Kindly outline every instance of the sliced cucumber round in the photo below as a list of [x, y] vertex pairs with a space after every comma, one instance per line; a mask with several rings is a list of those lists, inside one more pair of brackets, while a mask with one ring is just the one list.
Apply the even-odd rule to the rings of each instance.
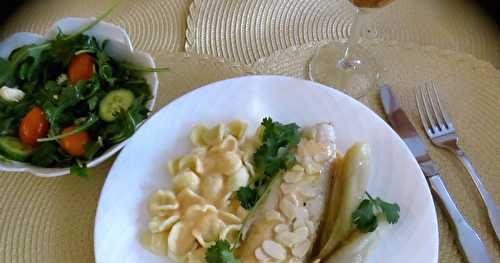
[[4, 155], [6, 158], [17, 161], [25, 161], [29, 158], [33, 151], [32, 147], [28, 145], [23, 144], [18, 138], [10, 136], [2, 136], [0, 139], [0, 153]]
[[99, 105], [99, 115], [102, 120], [109, 122], [111, 122], [115, 120], [120, 111], [124, 110], [126, 111], [133, 103], [135, 97], [132, 91], [125, 89], [118, 89], [110, 92], [102, 99]]

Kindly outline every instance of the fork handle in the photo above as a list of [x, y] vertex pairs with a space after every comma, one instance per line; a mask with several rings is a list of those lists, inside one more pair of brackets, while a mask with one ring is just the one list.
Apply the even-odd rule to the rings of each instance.
[[438, 198], [445, 209], [444, 210], [451, 220], [453, 227], [458, 239], [461, 250], [469, 263], [491, 263], [492, 261], [484, 244], [478, 235], [465, 219], [456, 206], [447, 190], [446, 186], [439, 175], [435, 175], [427, 178], [435, 197]]
[[500, 242], [500, 211], [497, 206], [490, 194], [486, 189], [479, 177], [472, 163], [463, 150], [459, 149], [456, 153], [458, 157], [472, 178], [474, 183], [476, 186], [487, 209], [487, 210], [491, 225], [492, 225], [497, 238]]

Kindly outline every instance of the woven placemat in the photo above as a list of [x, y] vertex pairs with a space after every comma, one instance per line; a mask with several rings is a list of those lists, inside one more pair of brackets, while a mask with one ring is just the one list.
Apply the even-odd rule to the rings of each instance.
[[[88, 178], [80, 178], [73, 176], [66, 176], [54, 178], [42, 178], [22, 173], [0, 173], [0, 262], [10, 263], [33, 262], [61, 263], [76, 262], [94, 262], [93, 241], [94, 220], [99, 194], [109, 169], [113, 163], [114, 158], [96, 168], [92, 169]], [[250, 70], [235, 65], [225, 64], [219, 59], [188, 55], [184, 53], [173, 54], [164, 52], [160, 52], [154, 57], [159, 64], [172, 68], [170, 72], [159, 74], [160, 84], [156, 109], [160, 108], [175, 98], [197, 87], [220, 80], [247, 74]]]
[[[425, 137], [418, 117], [414, 100], [414, 90], [417, 85], [422, 85], [424, 81], [435, 80], [439, 81], [439, 91], [453, 120], [461, 139], [460, 144], [469, 155], [484, 183], [497, 203], [500, 203], [500, 163], [497, 158], [500, 154], [500, 77], [500, 72], [490, 64], [476, 59], [470, 55], [441, 50], [433, 47], [422, 47], [414, 45], [403, 45], [396, 42], [372, 42], [366, 44], [373, 53], [379, 64], [384, 65], [385, 69], [382, 74], [384, 81], [392, 86], [401, 101], [402, 107], [419, 130], [420, 134]], [[489, 223], [486, 211], [472, 181], [466, 171], [451, 153], [434, 147], [429, 144], [430, 154], [440, 168], [441, 174], [459, 208], [485, 242], [496, 262], [500, 262], [500, 252], [494, 232]], [[285, 75], [307, 79], [308, 63], [317, 48], [324, 43], [313, 43], [280, 51], [255, 63], [252, 68], [258, 73]], [[454, 241], [454, 235], [442, 212], [438, 209], [438, 216], [440, 236], [440, 262], [464, 262]], [[369, 96], [368, 101], [372, 109], [385, 118], [378, 97], [378, 92], [374, 88]]]
[[[353, 14], [353, 6], [346, 0], [277, 0], [273, 1], [263, 0], [194, 0], [189, 10], [186, 51], [222, 57], [245, 64], [249, 64], [278, 50], [311, 42], [327, 39], [339, 40], [347, 36]], [[420, 45], [433, 45], [438, 47], [472, 54], [482, 59], [487, 60], [500, 68], [500, 31], [496, 24], [478, 7], [476, 1], [460, 0], [444, 0], [440, 1], [428, 0], [397, 0], [388, 6], [369, 15], [370, 28], [377, 30], [379, 39], [416, 43]]]
[[[149, 52], [164, 50], [173, 51], [183, 51], [185, 42], [186, 18], [191, 0], [122, 0], [119, 5], [105, 20], [123, 27], [128, 33], [135, 48]], [[24, 31], [43, 34], [56, 21], [67, 16], [86, 17], [96, 17], [108, 10], [118, 0], [86, 0], [82, 1], [72, 0], [30, 0], [20, 7], [15, 14], [9, 17], [7, 21], [0, 26], [0, 40], [5, 38], [14, 33]]]

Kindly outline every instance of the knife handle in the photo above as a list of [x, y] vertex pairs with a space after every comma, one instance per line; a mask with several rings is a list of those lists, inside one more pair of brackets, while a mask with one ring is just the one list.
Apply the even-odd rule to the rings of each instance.
[[492, 262], [491, 258], [484, 244], [478, 235], [465, 219], [456, 206], [451, 197], [444, 183], [439, 175], [435, 175], [427, 178], [435, 197], [441, 202], [447, 215], [451, 219], [453, 227], [458, 239], [462, 252], [469, 263], [488, 263]]

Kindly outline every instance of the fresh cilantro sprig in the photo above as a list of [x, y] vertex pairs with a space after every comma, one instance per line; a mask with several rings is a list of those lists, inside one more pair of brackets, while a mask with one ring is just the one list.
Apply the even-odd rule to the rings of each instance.
[[400, 209], [399, 205], [395, 203], [389, 203], [384, 201], [378, 197], [374, 198], [366, 191], [367, 198], [362, 201], [356, 210], [352, 213], [352, 220], [354, 224], [358, 230], [364, 233], [371, 232], [375, 231], [378, 225], [378, 216], [383, 215], [386, 221], [390, 224], [394, 224], [398, 222]]
[[256, 168], [256, 178], [251, 186], [241, 187], [237, 192], [237, 196], [240, 203], [247, 210], [253, 208], [265, 191], [271, 181], [280, 171], [284, 171], [292, 167], [295, 163], [295, 149], [300, 140], [299, 126], [294, 123], [288, 124], [282, 124], [278, 122], [274, 122], [271, 118], [264, 118], [261, 124], [264, 128], [262, 140], [262, 145], [256, 151], [253, 156], [253, 160]]
[[241, 261], [237, 259], [234, 255], [232, 250], [231, 245], [227, 240], [217, 240], [216, 243], [208, 248], [205, 254], [205, 259], [207, 263], [241, 263]]
[[[276, 176], [282, 171], [289, 169], [295, 164], [295, 149], [300, 140], [299, 127], [294, 123], [284, 125], [278, 122], [273, 122], [271, 118], [264, 118], [261, 124], [264, 128], [264, 132], [262, 138], [262, 144], [253, 155], [253, 159], [256, 169], [257, 177], [250, 186], [240, 187], [236, 194], [241, 206], [249, 211], [242, 224], [242, 228], [239, 232], [238, 237], [232, 247], [237, 247], [240, 241], [244, 239], [245, 232], [247, 231], [256, 209], [262, 201], [269, 191], [274, 182], [279, 181], [279, 177]], [[218, 240], [213, 246], [209, 247], [205, 254], [205, 259], [207, 263], [242, 263], [234, 255], [230, 242], [226, 240]]]
[[240, 205], [247, 210], [252, 208], [257, 202], [259, 198], [259, 194], [257, 190], [248, 186], [244, 186], [246, 187], [240, 187], [238, 191], [237, 192], [237, 197], [240, 202]]

